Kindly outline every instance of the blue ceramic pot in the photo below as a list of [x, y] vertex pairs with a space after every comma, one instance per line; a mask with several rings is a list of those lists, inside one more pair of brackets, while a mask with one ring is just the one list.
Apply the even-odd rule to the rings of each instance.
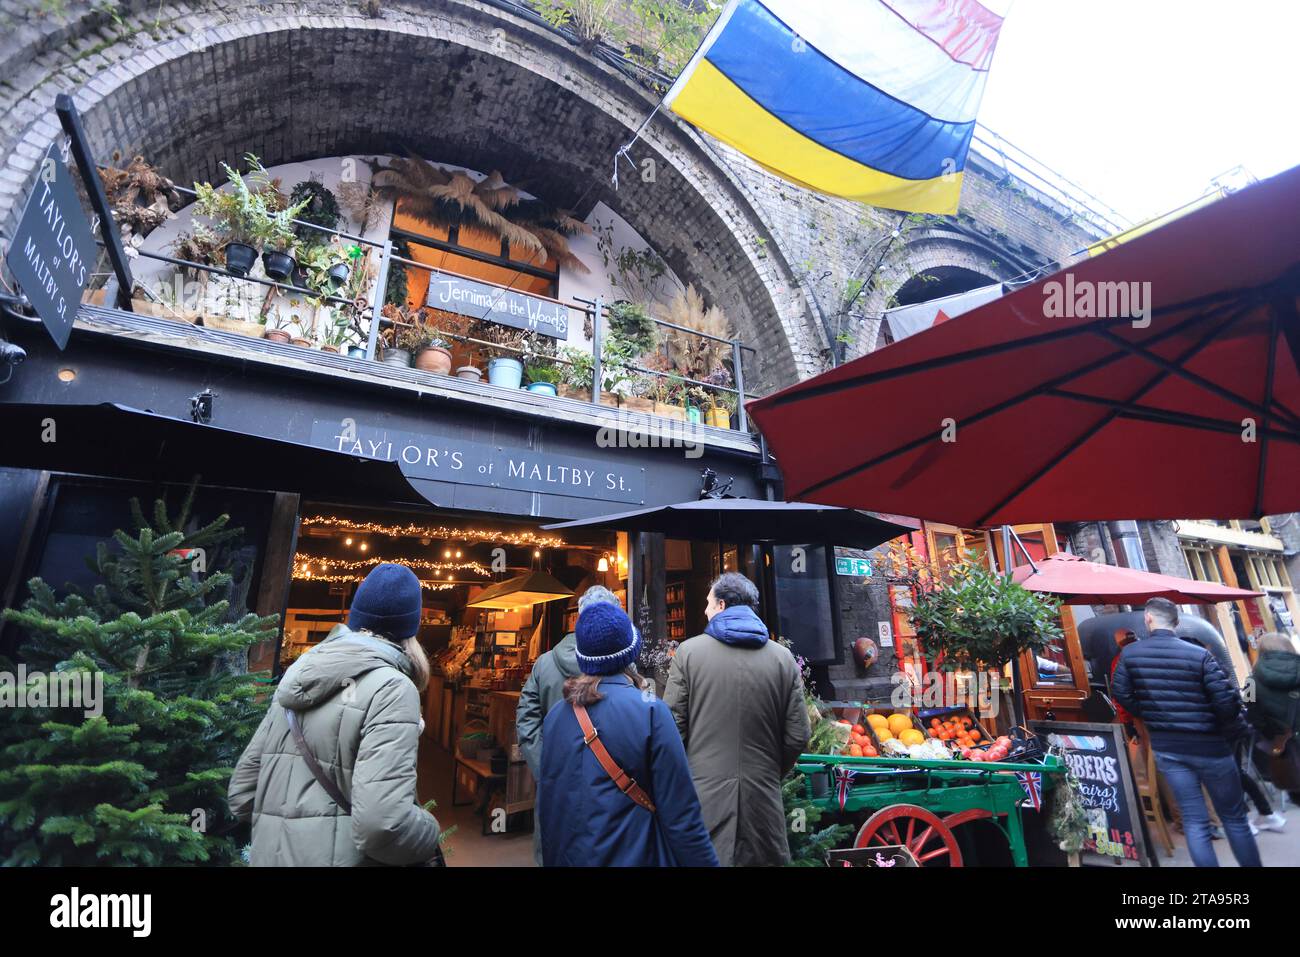
[[494, 358], [489, 361], [488, 368], [488, 379], [490, 384], [497, 386], [516, 389], [521, 386], [523, 373], [523, 365], [519, 360], [511, 358]]

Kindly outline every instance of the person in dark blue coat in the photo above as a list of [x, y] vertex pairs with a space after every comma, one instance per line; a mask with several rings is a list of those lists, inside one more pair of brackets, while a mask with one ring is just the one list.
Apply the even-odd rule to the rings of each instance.
[[[681, 737], [666, 705], [650, 690], [643, 691], [632, 666], [641, 641], [624, 610], [611, 604], [593, 604], [580, 613], [576, 629], [576, 652], [581, 675], [565, 681], [565, 699], [550, 710], [543, 723], [541, 773], [537, 787], [537, 814], [541, 829], [543, 866], [718, 866], [718, 859], [705, 827]], [[649, 796], [654, 812], [640, 805], [614, 782], [585, 740], [574, 705], [584, 706], [599, 740], [614, 762]]]
[[1173, 630], [1178, 623], [1178, 607], [1165, 598], [1153, 598], [1144, 605], [1148, 637], [1123, 648], [1111, 682], [1115, 700], [1145, 723], [1158, 770], [1164, 775], [1180, 808], [1188, 848], [1195, 867], [1216, 867], [1218, 863], [1211, 841], [1210, 821], [1202, 790], [1208, 792], [1223, 825], [1231, 849], [1240, 866], [1261, 866], [1261, 859], [1249, 824], [1239, 768], [1235, 759], [1233, 743], [1247, 733], [1243, 698], [1207, 649], [1178, 637]]

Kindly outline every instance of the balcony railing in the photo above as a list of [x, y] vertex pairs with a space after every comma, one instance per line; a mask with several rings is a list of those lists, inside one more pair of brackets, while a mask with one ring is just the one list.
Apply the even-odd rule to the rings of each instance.
[[[554, 302], [591, 319], [590, 355], [589, 402], [608, 405], [609, 391], [602, 389], [607, 371], [603, 366], [603, 343], [609, 333], [605, 302], [601, 299], [565, 302], [442, 269], [394, 253], [392, 239], [378, 240], [296, 219], [292, 225], [322, 235], [326, 243], [352, 244], [363, 251], [350, 267], [364, 272], [372, 256], [377, 266], [362, 295], [354, 299], [337, 295], [338, 288], [324, 289], [295, 284], [292, 279], [280, 281], [265, 276], [237, 275], [224, 266], [142, 248], [135, 251], [138, 257], [187, 271], [264, 287], [278, 294], [305, 297], [316, 310], [322, 305], [346, 311], [350, 336], [338, 346], [348, 348], [349, 354], [381, 365], [385, 336], [391, 339], [414, 323], [384, 315], [389, 272], [394, 265], [454, 277], [528, 297]], [[750, 432], [744, 401], [757, 396], [745, 390], [744, 355], [755, 351], [737, 338], [726, 339], [651, 316], [648, 317], [659, 328], [725, 345], [732, 385], [702, 381], [680, 372], [651, 369], [636, 363], [620, 363], [622, 372], [655, 380], [677, 389], [692, 387], [709, 393], [717, 407], [735, 406], [736, 430]], [[576, 364], [563, 356], [441, 328], [434, 322], [426, 322], [429, 332], [440, 339], [484, 351], [542, 360], [546, 363], [573, 368]], [[186, 322], [200, 322], [209, 310], [170, 302], [144, 282], [134, 279], [133, 298], [141, 292], [164, 313]], [[411, 306], [417, 321], [424, 322], [423, 310], [440, 307]], [[175, 185], [176, 192], [192, 198], [197, 195], [193, 189]], [[553, 351], [577, 344], [553, 339]], [[682, 400], [679, 406], [687, 419], [689, 402]], [[259, 316], [265, 322], [266, 308]], [[490, 327], [491, 320], [479, 319]]]

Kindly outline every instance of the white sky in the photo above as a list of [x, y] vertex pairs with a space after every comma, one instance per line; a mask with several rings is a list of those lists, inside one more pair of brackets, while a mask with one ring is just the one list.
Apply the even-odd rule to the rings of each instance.
[[1300, 2], [1290, 0], [1015, 0], [1004, 23], [980, 112], [980, 120], [991, 129], [1136, 221], [1168, 211], [1204, 193], [1213, 177], [1241, 164], [1261, 180], [1300, 163]]

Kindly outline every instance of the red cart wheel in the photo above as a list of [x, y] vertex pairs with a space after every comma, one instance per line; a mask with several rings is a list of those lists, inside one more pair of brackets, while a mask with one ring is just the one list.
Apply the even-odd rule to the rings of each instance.
[[926, 808], [913, 805], [901, 804], [882, 809], [871, 816], [863, 825], [858, 833], [853, 846], [858, 849], [876, 846], [901, 845], [907, 847], [922, 866], [939, 866], [962, 867], [962, 856], [954, 835], [947, 824]]

